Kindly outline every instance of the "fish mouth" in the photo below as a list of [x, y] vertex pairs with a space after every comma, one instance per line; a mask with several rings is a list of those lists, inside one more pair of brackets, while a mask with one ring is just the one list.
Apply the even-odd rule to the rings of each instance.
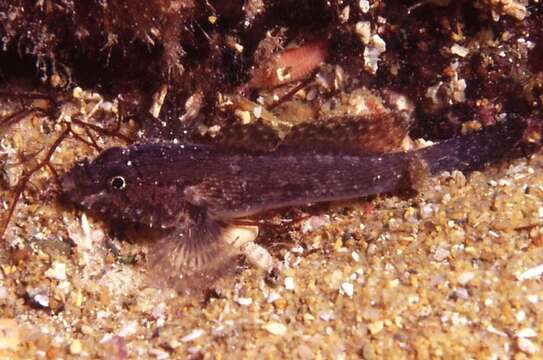
[[88, 161], [84, 160], [75, 164], [74, 167], [63, 175], [60, 180], [60, 191], [59, 198], [61, 202], [81, 204], [83, 198], [84, 184], [88, 179]]

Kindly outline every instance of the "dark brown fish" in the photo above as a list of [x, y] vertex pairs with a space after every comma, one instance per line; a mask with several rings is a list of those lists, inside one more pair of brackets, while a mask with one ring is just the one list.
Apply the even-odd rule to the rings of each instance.
[[174, 270], [175, 274], [208, 274], [221, 267], [231, 253], [227, 245], [220, 241], [221, 233], [230, 222], [272, 209], [369, 196], [413, 187], [418, 169], [425, 169], [429, 176], [451, 170], [470, 171], [502, 158], [521, 140], [526, 126], [523, 120], [512, 118], [476, 133], [451, 139], [417, 151], [388, 153], [377, 155], [350, 151], [342, 154], [333, 151], [281, 148], [270, 153], [252, 154], [199, 145], [184, 145], [173, 143], [139, 144], [129, 147], [108, 149], [91, 162], [86, 161], [79, 163], [63, 177], [62, 188], [65, 198], [112, 221], [136, 222], [152, 227], [171, 229], [171, 233], [157, 245], [158, 263]]

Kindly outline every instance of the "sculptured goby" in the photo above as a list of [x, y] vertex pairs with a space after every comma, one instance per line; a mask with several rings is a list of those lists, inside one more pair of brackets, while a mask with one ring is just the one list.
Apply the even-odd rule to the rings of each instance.
[[430, 175], [452, 170], [471, 171], [503, 158], [523, 139], [526, 123], [518, 118], [512, 117], [475, 133], [450, 139], [419, 150], [378, 154], [357, 153], [352, 151], [341, 153], [321, 149], [309, 150], [282, 148], [266, 153], [255, 154], [201, 145], [187, 145], [165, 142], [110, 148], [90, 162], [86, 160], [75, 165], [62, 179], [62, 192], [65, 199], [109, 220], [144, 224], [169, 230], [169, 234], [157, 242], [155, 263], [170, 269], [174, 277], [215, 277], [233, 253], [222, 237], [230, 223], [268, 210], [314, 203], [359, 198], [413, 187], [418, 168]]

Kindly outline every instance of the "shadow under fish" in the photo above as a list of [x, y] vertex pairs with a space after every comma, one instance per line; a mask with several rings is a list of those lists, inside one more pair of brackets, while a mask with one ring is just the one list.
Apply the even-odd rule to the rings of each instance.
[[[203, 288], [233, 265], [231, 260], [240, 253], [236, 247], [251, 245], [251, 241], [237, 243], [240, 233], [234, 233], [231, 225], [242, 219], [270, 210], [313, 203], [352, 199], [416, 188], [421, 178], [455, 170], [467, 172], [501, 160], [524, 143], [528, 122], [513, 115], [477, 132], [443, 141], [419, 150], [372, 154], [364, 150], [357, 151], [351, 148], [343, 153], [336, 149], [326, 150], [320, 137], [318, 146], [290, 146], [288, 142], [271, 152], [253, 153], [204, 145], [165, 143], [139, 144], [123, 148], [117, 147], [106, 150], [91, 162], [86, 160], [75, 165], [62, 179], [63, 198], [112, 222], [140, 223], [150, 227], [164, 229], [167, 234], [158, 240], [151, 252], [151, 263], [163, 281], [178, 289]], [[258, 233], [246, 228], [240, 237], [254, 238]]]

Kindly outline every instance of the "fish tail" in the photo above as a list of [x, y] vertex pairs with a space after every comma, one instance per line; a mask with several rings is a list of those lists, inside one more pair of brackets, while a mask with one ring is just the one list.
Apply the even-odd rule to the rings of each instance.
[[498, 122], [494, 125], [477, 132], [447, 140], [415, 152], [413, 158], [415, 160], [421, 160], [425, 163], [430, 175], [435, 175], [445, 171], [451, 171], [455, 170], [464, 171], [471, 171], [480, 169], [490, 164], [502, 160], [512, 154], [524, 140], [524, 134], [527, 127], [527, 121], [517, 116], [509, 116], [506, 120]]

